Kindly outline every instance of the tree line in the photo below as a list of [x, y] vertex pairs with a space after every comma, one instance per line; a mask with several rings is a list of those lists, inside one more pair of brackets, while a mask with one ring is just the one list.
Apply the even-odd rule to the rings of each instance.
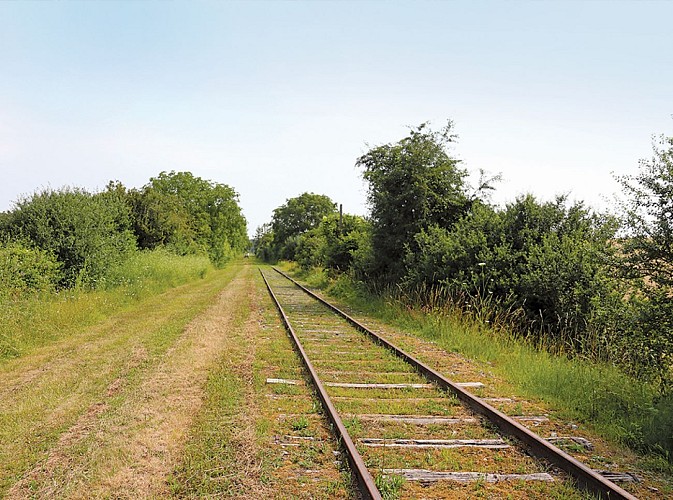
[[12, 210], [0, 213], [0, 298], [36, 290], [50, 290], [83, 286], [95, 288], [103, 285], [110, 270], [137, 251], [163, 248], [178, 255], [199, 254], [207, 255], [215, 266], [221, 266], [236, 254], [246, 250], [248, 243], [246, 222], [238, 203], [238, 194], [229, 186], [201, 179], [188, 172], [162, 172], [140, 189], [129, 189], [119, 182], [110, 182], [102, 192], [92, 192], [74, 187], [41, 190], [18, 200]]
[[532, 194], [523, 195], [501, 208], [490, 203], [488, 193], [495, 188], [499, 178], [482, 175], [476, 187], [469, 184], [467, 171], [451, 153], [455, 139], [452, 122], [437, 132], [425, 124], [410, 130], [409, 135], [396, 142], [373, 147], [355, 161], [367, 185], [370, 216], [339, 215], [335, 204], [327, 196], [305, 193], [274, 210], [271, 222], [259, 228], [254, 239], [255, 254], [268, 261], [283, 259], [295, 260], [304, 268], [321, 267], [351, 279], [375, 293], [393, 293], [411, 303], [434, 307], [449, 303], [487, 323], [506, 316], [508, 328], [542, 346], [570, 356], [584, 356], [617, 364], [632, 374], [657, 384], [666, 392], [673, 384], [673, 137], [655, 138], [652, 158], [641, 160], [636, 174], [617, 177], [623, 191], [616, 213], [600, 213], [562, 194], [552, 201], [542, 201]]

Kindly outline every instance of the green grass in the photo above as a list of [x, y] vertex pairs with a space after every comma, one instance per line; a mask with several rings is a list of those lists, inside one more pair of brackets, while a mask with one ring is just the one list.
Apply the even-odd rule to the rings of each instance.
[[229, 473], [236, 468], [236, 458], [235, 447], [231, 446], [232, 436], [231, 426], [225, 424], [235, 417], [244, 401], [244, 381], [232, 373], [228, 366], [222, 364], [210, 375], [206, 388], [207, 398], [194, 426], [180, 467], [170, 479], [173, 494], [177, 496], [232, 495], [241, 487], [236, 483], [237, 477]]
[[205, 388], [205, 400], [191, 428], [181, 464], [174, 472], [170, 479], [172, 493], [179, 497], [189, 496], [230, 495], [240, 494], [243, 487], [240, 476], [231, 472], [237, 470], [237, 462], [240, 458], [242, 445], [237, 424], [246, 416], [244, 412], [247, 382], [245, 377], [252, 369], [246, 357], [250, 347], [249, 340], [245, 338], [244, 325], [250, 316], [252, 307], [249, 303], [239, 300], [227, 339], [226, 353], [210, 373]]
[[57, 292], [28, 295], [12, 299], [4, 298], [0, 304], [0, 365], [4, 360], [20, 357], [39, 347], [71, 335], [106, 318], [176, 286], [207, 277], [213, 268], [207, 258], [195, 256], [177, 256], [162, 250], [149, 252], [138, 252], [117, 268], [111, 271], [105, 281], [98, 283], [98, 289], [68, 289]]
[[658, 454], [673, 461], [673, 438], [670, 431], [673, 426], [673, 396], [661, 396], [653, 386], [630, 377], [611, 365], [553, 355], [517, 338], [502, 327], [495, 331], [456, 311], [425, 311], [405, 305], [389, 297], [371, 296], [344, 277], [330, 282], [323, 271], [301, 275], [302, 279], [312, 286], [324, 288], [331, 295], [346, 303], [351, 307], [418, 336], [432, 341], [448, 351], [458, 352], [469, 358], [487, 364], [490, 370], [517, 388], [521, 396], [541, 399], [559, 410], [561, 416], [584, 423], [609, 440], [628, 445], [638, 451]]
[[[103, 401], [107, 404], [106, 414], [118, 408], [141, 380], [143, 374], [155, 366], [184, 329], [185, 325], [208, 306], [234, 275], [232, 268], [212, 273], [205, 278], [144, 299], [105, 308], [92, 308], [83, 293], [78, 299], [86, 308], [65, 309], [70, 315], [58, 310], [59, 301], [46, 303], [43, 311], [47, 318], [58, 317], [64, 328], [52, 343], [39, 339], [43, 346], [38, 349], [38, 342], [31, 344], [32, 353], [0, 363], [0, 391], [4, 390], [0, 414], [0, 495], [45, 458], [63, 432], [71, 428], [93, 405]], [[94, 446], [95, 433], [79, 443], [83, 446]], [[114, 381], [119, 381], [118, 393], [109, 393]], [[92, 455], [92, 465], [100, 454], [99, 450]], [[97, 314], [88, 314], [82, 319], [82, 310]], [[68, 317], [74, 318], [72, 324], [65, 323]], [[70, 487], [54, 480], [54, 485]], [[95, 292], [96, 297], [104, 296], [103, 292]]]

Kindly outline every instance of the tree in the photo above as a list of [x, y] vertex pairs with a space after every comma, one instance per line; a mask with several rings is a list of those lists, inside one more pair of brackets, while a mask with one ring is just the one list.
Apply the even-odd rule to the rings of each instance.
[[179, 254], [203, 253], [208, 255], [213, 263], [220, 265], [224, 263], [235, 253], [243, 251], [247, 245], [247, 225], [238, 204], [238, 194], [229, 186], [201, 179], [188, 172], [172, 172], [162, 172], [139, 191], [134, 192], [129, 195], [134, 215], [134, 228], [140, 248], [153, 248], [160, 245], [166, 246]]
[[372, 248], [375, 256], [374, 267], [371, 272], [373, 278], [386, 282], [397, 282], [404, 274], [404, 257], [407, 251], [417, 249], [415, 236], [432, 225], [448, 228], [465, 214], [470, 205], [465, 183], [466, 172], [458, 167], [459, 161], [449, 155], [448, 148], [456, 137], [452, 132], [453, 125], [451, 121], [439, 132], [429, 130], [427, 122], [410, 131], [410, 135], [396, 143], [375, 147], [357, 160], [357, 166], [363, 168], [363, 177], [369, 183], [368, 194], [372, 223]]
[[665, 287], [670, 289], [673, 285], [673, 137], [661, 136], [653, 141], [653, 155], [651, 159], [642, 159], [639, 163], [640, 169], [636, 175], [626, 175], [617, 178], [626, 197], [621, 203], [626, 236], [623, 250], [626, 257], [624, 263], [630, 277], [648, 278], [644, 286]]
[[288, 199], [284, 204], [274, 210], [272, 220], [273, 241], [275, 258], [294, 259], [299, 236], [304, 233], [318, 226], [324, 217], [336, 212], [336, 205], [328, 196], [311, 193], [304, 193], [297, 197]]
[[274, 235], [270, 223], [266, 223], [257, 227], [255, 235], [252, 240], [252, 252], [260, 259], [266, 262], [270, 262], [274, 261], [273, 246]]
[[630, 285], [629, 297], [630, 315], [620, 324], [625, 342], [630, 348], [625, 350], [629, 356], [630, 363], [637, 375], [646, 376], [658, 382], [664, 391], [673, 391], [673, 339], [670, 333], [673, 328], [673, 246], [673, 137], [661, 136], [653, 140], [653, 157], [639, 161], [639, 170], [637, 174], [617, 177], [626, 198], [621, 201], [621, 206], [625, 231], [621, 249], [621, 268]]

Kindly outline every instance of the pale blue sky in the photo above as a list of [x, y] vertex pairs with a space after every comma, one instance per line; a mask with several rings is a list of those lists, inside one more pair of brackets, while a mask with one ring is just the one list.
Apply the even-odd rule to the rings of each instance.
[[430, 120], [437, 128], [451, 118], [460, 137], [454, 152], [471, 172], [481, 168], [504, 175], [493, 200], [503, 203], [527, 191], [546, 199], [562, 192], [602, 207], [601, 198], [619, 191], [610, 173], [635, 173], [638, 159], [649, 156], [651, 134], [673, 135], [673, 2], [491, 2], [469, 1], [443, 2], [118, 2], [0, 2], [0, 210], [10, 209], [17, 198], [43, 187], [81, 186], [95, 191], [112, 179], [137, 188], [163, 170], [188, 170], [201, 177], [236, 188], [252, 234], [284, 200], [306, 191], [329, 195], [349, 213], [365, 213], [365, 188], [354, 162], [368, 146], [395, 141], [406, 135], [408, 127]]

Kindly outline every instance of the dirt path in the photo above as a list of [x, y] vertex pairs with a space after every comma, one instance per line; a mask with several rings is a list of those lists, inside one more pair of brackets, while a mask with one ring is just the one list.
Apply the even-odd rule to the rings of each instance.
[[[17, 405], [32, 407], [26, 417], [34, 419], [30, 435], [15, 445], [18, 453], [26, 439], [40, 439], [34, 434], [42, 428], [49, 430], [37, 446], [50, 446], [42, 456], [6, 493], [7, 498], [24, 498], [28, 496], [85, 498], [100, 497], [132, 498], [165, 496], [169, 492], [167, 479], [180, 457], [186, 434], [201, 404], [204, 384], [213, 365], [223, 353], [228, 335], [236, 322], [245, 324], [250, 314], [248, 304], [254, 291], [250, 276], [253, 271], [249, 266], [238, 266], [235, 277], [211, 305], [185, 327], [174, 332], [175, 324], [162, 325], [151, 334], [145, 333], [144, 327], [148, 330], [155, 311], [145, 311], [139, 325], [124, 329], [124, 322], [117, 322], [116, 327], [77, 349], [66, 349], [67, 355], [38, 353], [35, 358], [49, 362], [46, 370], [25, 361], [31, 380], [27, 386], [25, 376], [8, 373], [7, 379], [25, 382], [3, 385], [14, 397], [3, 400], [2, 416], [8, 421], [21, 413]], [[49, 405], [46, 418], [77, 412], [76, 418], [60, 418], [61, 425], [45, 422], [38, 416], [40, 403]], [[47, 398], [46, 393], [62, 386], [55, 397]], [[25, 463], [36, 457], [26, 452]], [[208, 300], [207, 294], [190, 299]], [[245, 318], [240, 318], [240, 311], [248, 311]], [[179, 309], [184, 306], [178, 301], [173, 306]], [[169, 293], [163, 300], [173, 300]]]

